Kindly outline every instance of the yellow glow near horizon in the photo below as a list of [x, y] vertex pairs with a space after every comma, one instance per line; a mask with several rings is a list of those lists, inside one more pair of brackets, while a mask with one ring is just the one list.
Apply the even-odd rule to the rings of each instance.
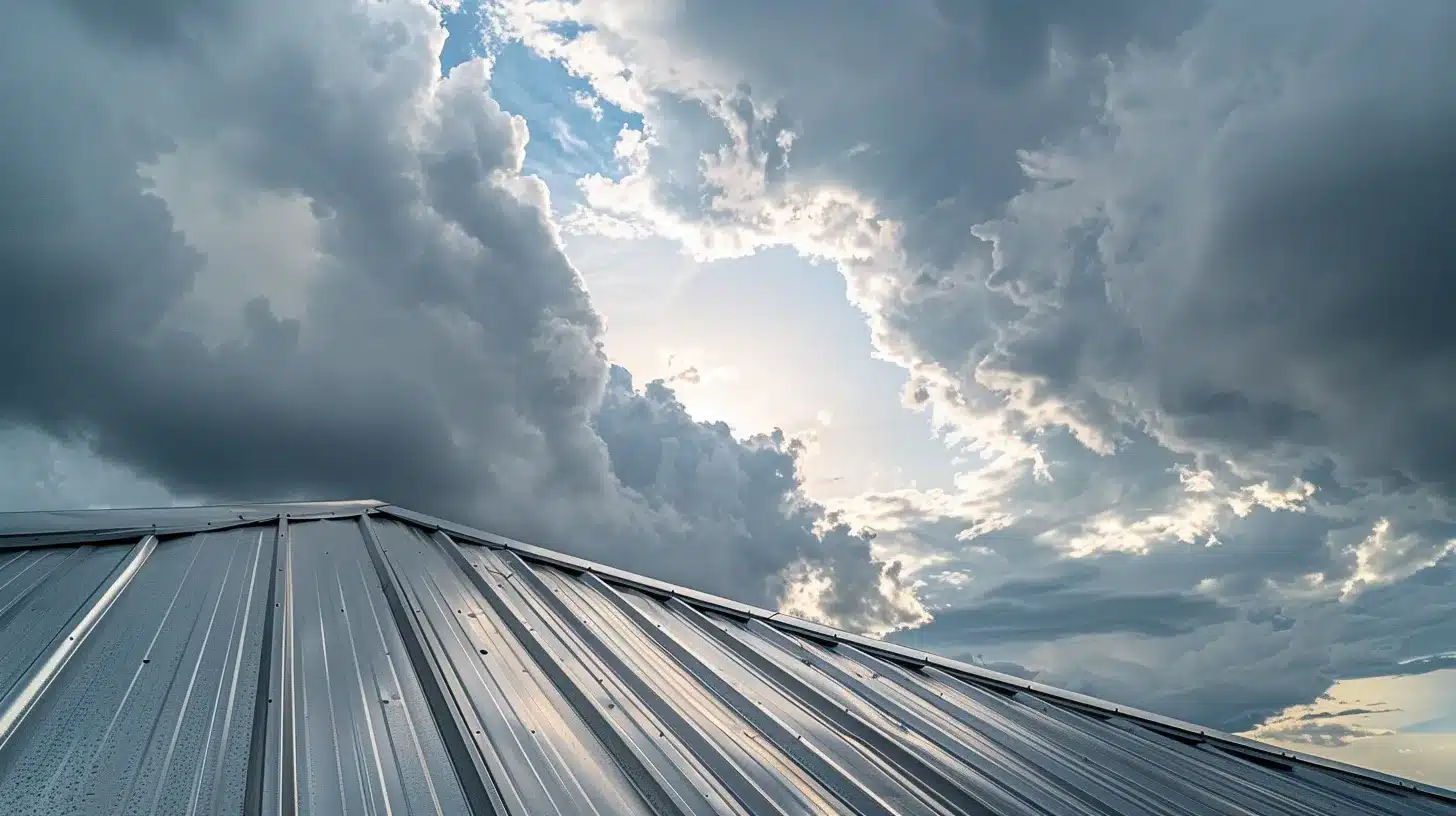
[[[1446, 669], [1418, 675], [1374, 677], [1339, 681], [1322, 699], [1311, 705], [1293, 707], [1245, 735], [1291, 749], [1456, 790], [1456, 669]], [[1337, 731], [1345, 737], [1341, 740], [1334, 739]], [[1369, 713], [1345, 713], [1362, 710]]]

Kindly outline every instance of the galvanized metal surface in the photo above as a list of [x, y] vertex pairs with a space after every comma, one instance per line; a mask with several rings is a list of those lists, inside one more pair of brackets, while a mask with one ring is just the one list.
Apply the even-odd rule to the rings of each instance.
[[77, 514], [26, 530], [22, 519], [0, 517], [0, 540], [146, 528], [173, 531], [118, 543], [37, 546], [0, 551], [0, 813], [151, 813], [850, 814], [1456, 814], [1456, 798], [1403, 780], [1330, 766], [1083, 698], [1019, 686], [899, 649], [373, 503], [278, 508], [188, 510], [186, 517]]

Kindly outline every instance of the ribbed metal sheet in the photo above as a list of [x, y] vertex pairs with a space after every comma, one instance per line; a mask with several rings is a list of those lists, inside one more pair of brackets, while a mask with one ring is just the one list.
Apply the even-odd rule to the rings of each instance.
[[[295, 505], [214, 530], [227, 516], [194, 511], [195, 532], [179, 533], [177, 518], [154, 522], [171, 533], [117, 543], [0, 548], [0, 813], [296, 813], [703, 814], [1291, 814], [1454, 814], [1456, 799], [1386, 777], [1325, 767], [1269, 749], [1263, 756], [1204, 734], [1038, 692], [1012, 688], [837, 633], [800, 626], [756, 610], [508, 542], [472, 543], [427, 519], [360, 505]], [[119, 527], [101, 516], [82, 516], [34, 529], [0, 518], [0, 546], [35, 533], [74, 535]]]

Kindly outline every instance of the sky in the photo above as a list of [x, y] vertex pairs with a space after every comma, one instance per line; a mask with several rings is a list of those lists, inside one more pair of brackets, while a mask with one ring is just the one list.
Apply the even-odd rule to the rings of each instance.
[[0, 100], [0, 275], [0, 510], [369, 497], [1180, 718], [1456, 787], [1456, 423], [1456, 243], [1448, 192], [1456, 182], [1456, 6], [1444, 0], [1108, 0], [905, 0], [457, 0], [65, 0], [0, 9]]

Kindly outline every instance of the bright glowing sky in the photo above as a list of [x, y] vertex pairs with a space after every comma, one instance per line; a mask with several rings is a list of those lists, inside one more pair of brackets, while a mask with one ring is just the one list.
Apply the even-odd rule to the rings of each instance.
[[117, 11], [86, 3], [16, 5], [0, 13], [0, 70], [55, 65], [31, 84], [0, 88], [0, 211], [10, 214], [0, 258], [11, 284], [0, 302], [0, 509], [368, 495], [943, 652], [1130, 704], [1455, 787], [1452, 665], [1456, 665], [1456, 292], [1448, 189], [1456, 182], [1456, 6], [1442, 0], [1256, 3], [1249, 0], [838, 3], [827, 0], [377, 0], [223, 0], [203, 6], [144, 0]]

